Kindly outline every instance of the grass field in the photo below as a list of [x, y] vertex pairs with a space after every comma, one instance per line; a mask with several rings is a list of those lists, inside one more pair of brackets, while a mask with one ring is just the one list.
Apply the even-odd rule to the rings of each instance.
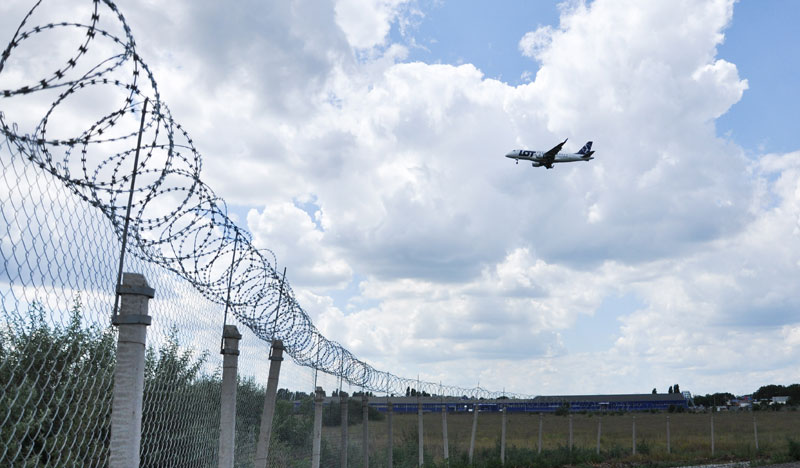
[[[508, 414], [506, 448], [506, 466], [559, 466], [565, 464], [596, 464], [604, 462], [669, 465], [727, 460], [790, 460], [789, 439], [800, 443], [800, 411], [776, 412], [734, 412], [713, 414], [714, 438], [714, 453], [712, 457], [712, 413], [666, 413], [610, 414], [606, 415], [576, 414], [572, 415], [573, 447], [569, 450], [569, 416], [542, 415], [542, 454], [538, 455], [539, 414]], [[477, 466], [499, 466], [500, 454], [501, 415], [497, 413], [480, 413], [478, 423], [474, 461]], [[417, 415], [394, 414], [393, 442], [395, 466], [418, 466]], [[451, 466], [465, 464], [469, 445], [473, 414], [449, 414], [447, 421]], [[443, 464], [442, 416], [438, 413], [425, 413], [423, 420], [424, 449], [426, 465]], [[386, 466], [387, 450], [387, 421], [370, 422], [370, 466]], [[361, 466], [362, 428], [360, 424], [349, 427], [349, 466]], [[335, 463], [327, 466], [338, 466], [340, 427], [327, 427], [324, 432]], [[601, 424], [600, 455], [596, 455], [598, 422]], [[671, 453], [667, 453], [667, 417], [670, 425]], [[634, 419], [636, 430], [636, 455], [632, 454]], [[755, 446], [754, 419], [757, 425], [759, 450]]]

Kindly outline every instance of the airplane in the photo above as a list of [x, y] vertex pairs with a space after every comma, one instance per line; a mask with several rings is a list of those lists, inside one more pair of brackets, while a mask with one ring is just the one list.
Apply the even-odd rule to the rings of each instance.
[[508, 158], [515, 159], [518, 165], [519, 159], [531, 161], [533, 167], [539, 167], [543, 166], [548, 169], [552, 169], [554, 163], [560, 163], [582, 161], [587, 161], [591, 160], [594, 153], [591, 149], [592, 141], [587, 142], [578, 152], [573, 154], [567, 153], [558, 153], [567, 141], [565, 140], [546, 152], [527, 150], [514, 150], [505, 155]]

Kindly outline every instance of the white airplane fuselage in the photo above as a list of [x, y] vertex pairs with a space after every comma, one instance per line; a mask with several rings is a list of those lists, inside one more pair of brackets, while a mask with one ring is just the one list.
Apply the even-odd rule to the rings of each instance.
[[562, 163], [593, 160], [594, 151], [591, 149], [593, 141], [589, 141], [576, 153], [560, 153], [561, 148], [567, 141], [566, 139], [546, 152], [530, 150], [513, 150], [505, 155], [508, 158], [515, 159], [518, 165], [519, 160], [531, 161], [533, 167], [539, 167], [543, 166], [549, 169], [553, 168], [553, 164], [558, 163]]
[[[508, 158], [514, 159], [518, 161], [523, 160], [531, 161], [534, 167], [539, 167], [544, 165], [544, 156], [545, 152], [528, 150], [514, 150], [505, 155]], [[591, 155], [584, 155], [576, 153], [560, 153], [555, 155], [552, 163], [562, 163], [582, 161], [588, 161], [594, 159]]]

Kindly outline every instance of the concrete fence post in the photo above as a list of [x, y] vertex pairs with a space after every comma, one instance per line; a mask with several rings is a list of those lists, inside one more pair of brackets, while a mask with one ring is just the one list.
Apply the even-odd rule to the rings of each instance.
[[714, 417], [713, 413], [714, 409], [712, 409], [710, 421], [711, 437], [711, 456], [713, 457], [715, 454], [715, 444], [714, 423]]
[[223, 331], [223, 347], [221, 351], [223, 355], [223, 366], [221, 391], [219, 458], [218, 468], [234, 468], [236, 406], [239, 342], [242, 337], [235, 325], [225, 325]]
[[601, 439], [602, 423], [602, 416], [599, 416], [598, 418], [597, 435], [596, 452], [599, 456], [600, 452]]
[[424, 462], [423, 425], [423, 406], [420, 401], [418, 404], [418, 451], [419, 455], [418, 459], [419, 463], [418, 462], [419, 466], [423, 466]]
[[755, 446], [757, 452], [759, 449], [758, 432], [757, 428], [757, 424], [755, 414], [753, 414], [753, 428], [754, 430]]
[[316, 387], [314, 402], [314, 419], [313, 434], [312, 457], [312, 468], [320, 468], [321, 447], [322, 425], [322, 413], [325, 396], [324, 390], [320, 387]]
[[447, 416], [448, 411], [446, 402], [442, 406], [442, 423], [443, 445], [443, 454], [445, 462], [446, 464], [449, 459], [449, 446], [448, 439]]
[[143, 275], [134, 273], [124, 273], [122, 283], [116, 292], [121, 296], [119, 310], [113, 322], [119, 331], [118, 336], [112, 405], [109, 464], [110, 468], [139, 468], [140, 452], [143, 396], [144, 386], [144, 368], [146, 341], [146, 330], [152, 321], [148, 313], [148, 304], [155, 291], [147, 283]]
[[636, 417], [634, 414], [632, 417], [632, 454], [636, 456]]
[[269, 359], [270, 363], [265, 401], [260, 423], [259, 435], [254, 463], [254, 468], [267, 468], [272, 425], [275, 408], [278, 383], [284, 347], [281, 340], [276, 339], [272, 343], [270, 355]]
[[388, 418], [387, 417], [388, 431], [388, 468], [393, 468], [393, 404], [390, 400], [387, 404]]
[[542, 443], [543, 421], [543, 414], [539, 412], [539, 417], [538, 438], [538, 445], [537, 454], [541, 454], [542, 450]]
[[349, 401], [347, 392], [339, 391], [340, 402], [341, 428], [340, 453], [340, 468], [347, 468], [348, 464], [348, 407]]
[[476, 401], [473, 406], [473, 423], [472, 425], [470, 442], [468, 456], [469, 464], [472, 464], [474, 451], [475, 442], [477, 426], [479, 409], [479, 405]]
[[569, 422], [569, 430], [568, 443], [569, 451], [571, 452], [573, 448], [573, 415], [569, 414], [568, 418]]
[[501, 410], [502, 411], [501, 420], [501, 438], [500, 451], [501, 465], [505, 465], [505, 457], [506, 439], [507, 417], [507, 407], [503, 406]]
[[362, 396], [362, 436], [363, 442], [362, 451], [363, 467], [368, 468], [369, 464], [369, 426], [368, 422], [369, 408], [369, 398], [365, 392]]
[[668, 415], [666, 418], [666, 426], [667, 446], [667, 453], [671, 455], [671, 443], [670, 422], [670, 418]]

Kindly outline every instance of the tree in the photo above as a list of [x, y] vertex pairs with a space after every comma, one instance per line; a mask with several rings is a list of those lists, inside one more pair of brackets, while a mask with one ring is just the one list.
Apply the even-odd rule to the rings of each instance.
[[652, 394], [656, 395], [654, 394], [657, 394], [657, 392], [656, 388], [653, 388], [652, 393]]
[[21, 461], [13, 458], [16, 454], [25, 454], [25, 466], [57, 467], [103, 466], [108, 456], [109, 420], [113, 381], [115, 333], [110, 329], [103, 329], [96, 325], [85, 327], [82, 323], [82, 303], [79, 295], [74, 298], [65, 326], [47, 323], [43, 306], [34, 300], [24, 317], [9, 311], [5, 317], [5, 327], [0, 332], [0, 414], [4, 414], [0, 434], [0, 446], [5, 448], [0, 454], [0, 465], [14, 465]]
[[[145, 381], [142, 423], [141, 466], [161, 466], [170, 465], [201, 466], [203, 461], [215, 456], [217, 448], [210, 444], [201, 442], [202, 435], [218, 430], [219, 420], [219, 391], [221, 380], [218, 375], [205, 375], [202, 370], [208, 358], [207, 351], [196, 356], [193, 349], [181, 347], [178, 329], [173, 327], [168, 333], [165, 341], [157, 349], [150, 345], [146, 351], [144, 376]], [[202, 408], [202, 411], [186, 411], [190, 408]]]
[[670, 394], [674, 393], [673, 392], [673, 388], [674, 387], [670, 386], [667, 393]]
[[678, 384], [674, 384], [673, 388], [674, 392], [675, 393], [677, 394], [681, 393]]
[[761, 386], [753, 395], [754, 400], [770, 399], [775, 396], [789, 396], [790, 398], [789, 404], [800, 402], [800, 384], [794, 384], [787, 386], [770, 384], [772, 385]]
[[306, 397], [302, 402], [297, 415], [294, 406], [292, 402], [285, 400], [276, 401], [276, 405], [273, 426], [273, 432], [279, 440], [284, 442], [290, 447], [294, 449], [304, 449], [310, 445], [313, 428], [313, 400]]
[[724, 405], [728, 401], [735, 398], [733, 394], [725, 392], [726, 393], [721, 393], [707, 394], [704, 396], [694, 395], [693, 398], [695, 404], [699, 406], [711, 407], [712, 406]]

